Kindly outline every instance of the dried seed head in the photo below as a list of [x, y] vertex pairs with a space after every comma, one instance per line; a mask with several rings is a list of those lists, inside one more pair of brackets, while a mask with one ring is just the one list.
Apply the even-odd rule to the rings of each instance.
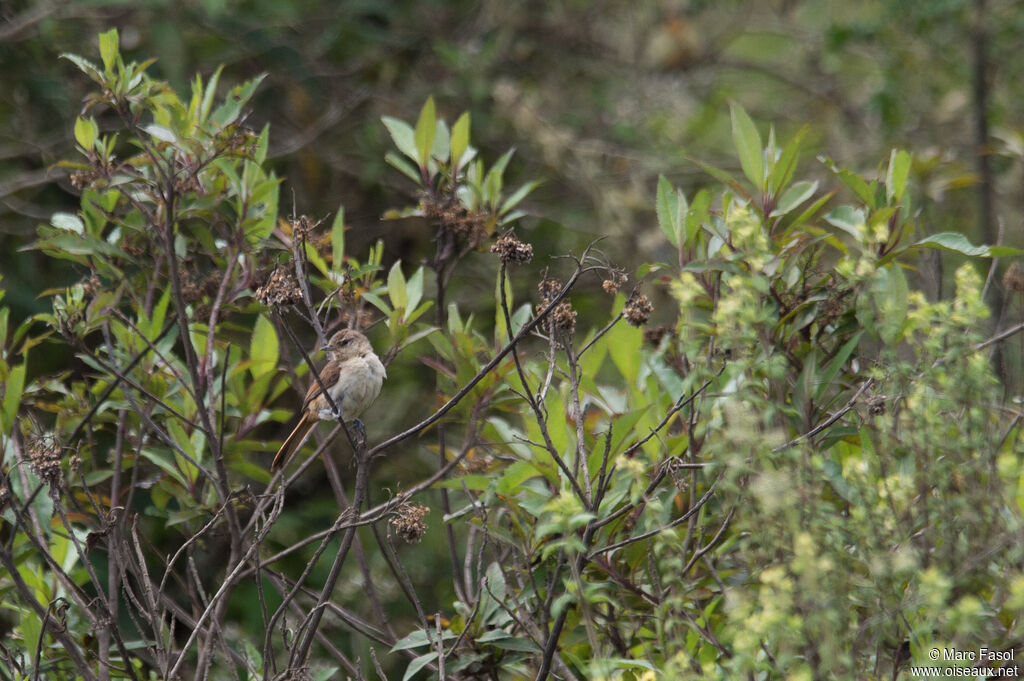
[[530, 262], [533, 256], [533, 248], [531, 244], [521, 241], [511, 232], [499, 238], [491, 247], [490, 252], [497, 253], [502, 263], [507, 264], [524, 264]]
[[436, 196], [426, 195], [421, 199], [420, 208], [426, 218], [436, 222], [440, 230], [449, 232], [459, 239], [467, 243], [470, 248], [478, 249], [488, 236], [487, 224], [488, 218], [486, 213], [469, 210], [459, 202], [458, 198], [451, 196]]
[[551, 311], [551, 320], [552, 326], [556, 329], [564, 332], [570, 334], [574, 331], [576, 322], [577, 314], [569, 302], [561, 302]]
[[602, 283], [602, 287], [605, 292], [612, 295], [618, 292], [620, 286], [621, 286], [626, 282], [627, 278], [624, 272], [617, 270], [612, 270], [609, 279], [604, 280]]
[[179, 195], [196, 192], [196, 193], [200, 192], [202, 188], [197, 177], [193, 174], [189, 173], [183, 176], [175, 178], [174, 185], [175, 193]]
[[650, 315], [653, 311], [653, 306], [645, 295], [638, 295], [634, 294], [625, 305], [623, 312], [628, 323], [637, 327], [644, 325], [649, 319]]
[[273, 272], [265, 284], [257, 289], [255, 295], [262, 304], [269, 307], [295, 304], [302, 300], [301, 291], [295, 278], [287, 267], [278, 266]]
[[52, 486], [59, 482], [61, 474], [62, 449], [55, 435], [51, 433], [33, 435], [27, 442], [28, 463], [31, 469], [37, 476]]
[[98, 178], [98, 174], [93, 170], [86, 170], [84, 171], [78, 171], [71, 174], [70, 179], [71, 185], [77, 189], [85, 189], [91, 186]]
[[102, 285], [101, 281], [97, 275], [94, 273], [89, 276], [82, 279], [79, 283], [82, 288], [83, 296], [87, 299], [92, 299], [99, 291]]
[[307, 240], [313, 231], [320, 225], [322, 221], [315, 221], [308, 216], [302, 215], [297, 219], [288, 221], [292, 227], [293, 239]]
[[417, 503], [403, 502], [389, 520], [389, 525], [408, 543], [415, 543], [420, 541], [427, 530], [427, 526], [423, 519], [430, 511], [429, 507]]
[[669, 334], [669, 328], [665, 326], [659, 326], [651, 328], [645, 329], [643, 333], [644, 342], [654, 347], [660, 346], [662, 339]]
[[1002, 282], [1006, 290], [1015, 293], [1019, 293], [1024, 292], [1024, 264], [1014, 261], [1007, 269], [1003, 276]]
[[562, 288], [562, 284], [559, 280], [551, 278], [544, 278], [538, 285], [538, 291], [540, 295], [542, 303], [542, 307], [550, 303]]

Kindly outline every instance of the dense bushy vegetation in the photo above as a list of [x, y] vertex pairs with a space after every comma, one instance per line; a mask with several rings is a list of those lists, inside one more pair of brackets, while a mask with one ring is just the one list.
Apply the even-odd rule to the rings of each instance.
[[[123, 56], [118, 31], [100, 34], [99, 61], [66, 55], [93, 87], [72, 127], [79, 158], [62, 164], [79, 196], [77, 207], [52, 213], [30, 250], [77, 272], [77, 283], [34, 282], [49, 309], [21, 318], [0, 307], [3, 474], [0, 669], [7, 678], [386, 678], [515, 679], [848, 678], [909, 675], [912, 665], [1013, 666], [1004, 656], [1021, 649], [1024, 606], [1022, 436], [1007, 361], [992, 355], [1016, 330], [1006, 304], [990, 332], [990, 292], [999, 285], [1012, 302], [1024, 289], [1016, 264], [996, 279], [994, 264], [1020, 252], [1003, 246], [974, 246], [965, 235], [928, 223], [936, 203], [920, 188], [921, 157], [895, 149], [867, 174], [826, 159], [807, 171], [809, 128], [784, 136], [756, 124], [741, 106], [719, 104], [734, 156], [719, 167], [699, 160], [701, 190], [658, 177], [642, 257], [601, 240], [578, 243], [553, 222], [531, 231], [522, 210], [529, 196], [543, 213], [546, 195], [538, 182], [508, 183], [516, 157], [474, 142], [493, 133], [468, 113], [447, 124], [430, 98], [412, 123], [384, 115], [375, 153], [412, 200], [384, 215], [393, 224], [415, 224], [432, 252], [396, 260], [372, 221], [340, 208], [311, 219], [268, 162], [271, 128], [258, 126], [261, 76], [226, 88], [223, 70], [178, 89]], [[272, 477], [268, 462], [292, 423], [325, 337], [342, 326], [364, 328], [390, 371], [383, 394], [367, 414], [367, 438], [341, 423], [323, 427], [296, 462]], [[936, 661], [931, 652], [984, 649], [1003, 657]], [[45, 352], [50, 371], [31, 370], [30, 358]]]

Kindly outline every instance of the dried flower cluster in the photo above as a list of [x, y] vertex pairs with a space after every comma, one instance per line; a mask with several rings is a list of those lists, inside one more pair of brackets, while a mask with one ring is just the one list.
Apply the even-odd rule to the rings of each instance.
[[660, 345], [662, 340], [670, 333], [670, 329], [664, 325], [645, 329], [643, 333], [644, 342], [656, 348]]
[[[552, 334], [556, 331], [562, 331], [568, 334], [574, 332], [577, 314], [568, 301], [563, 301], [554, 307], [545, 323], [548, 332]], [[556, 279], [545, 278], [538, 285], [538, 290], [540, 294], [540, 301], [537, 306], [538, 313], [546, 308], [558, 294], [563, 284]]]
[[403, 502], [389, 520], [390, 526], [408, 543], [415, 543], [420, 541], [427, 530], [427, 526], [423, 519], [430, 511], [429, 507], [421, 504], [409, 502]]
[[95, 170], [90, 169], [73, 172], [70, 177], [70, 181], [73, 187], [80, 190], [88, 188], [98, 179], [99, 175]]
[[420, 207], [424, 215], [427, 219], [436, 221], [442, 230], [447, 230], [459, 239], [466, 242], [470, 248], [477, 249], [484, 242], [488, 235], [487, 226], [487, 214], [471, 211], [461, 204], [456, 197], [448, 196], [442, 197], [426, 196], [421, 200]]
[[603, 281], [601, 286], [606, 293], [613, 295], [618, 292], [620, 286], [622, 286], [628, 278], [624, 272], [617, 270], [611, 272], [610, 278]]
[[1008, 267], [1003, 276], [1002, 281], [1005, 289], [1010, 292], [1015, 293], [1019, 293], [1024, 292], [1024, 265], [1015, 261]]
[[627, 302], [624, 307], [623, 313], [628, 323], [634, 326], [639, 327], [645, 324], [649, 319], [650, 315], [653, 311], [653, 306], [645, 295], [638, 295], [634, 293]]
[[62, 449], [54, 434], [48, 433], [31, 436], [27, 444], [28, 462], [30, 469], [40, 478], [53, 486], [59, 481], [61, 474]]
[[184, 176], [176, 177], [174, 183], [174, 192], [179, 195], [193, 192], [197, 193], [201, 193], [202, 188], [196, 175], [188, 171]]
[[262, 304], [269, 307], [295, 304], [302, 300], [301, 291], [295, 278], [288, 268], [279, 265], [274, 271], [264, 285], [257, 288], [255, 295]]
[[497, 254], [502, 263], [507, 264], [524, 264], [530, 262], [533, 256], [533, 248], [531, 244], [521, 241], [511, 232], [499, 238], [491, 247], [490, 251]]
[[288, 221], [292, 229], [293, 239], [300, 240], [308, 240], [313, 231], [323, 222], [323, 220], [315, 221], [308, 216], [303, 215], [298, 218]]
[[92, 299], [100, 290], [102, 283], [98, 276], [94, 273], [84, 278], [78, 283], [82, 286], [83, 296], [87, 299]]

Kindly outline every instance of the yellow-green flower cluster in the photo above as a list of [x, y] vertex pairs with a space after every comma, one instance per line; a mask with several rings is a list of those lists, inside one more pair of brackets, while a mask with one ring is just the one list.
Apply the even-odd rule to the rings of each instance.
[[772, 256], [769, 241], [761, 222], [747, 205], [733, 203], [726, 220], [726, 227], [729, 234], [732, 247], [742, 258], [752, 272], [760, 272]]
[[717, 330], [722, 347], [726, 348], [750, 346], [758, 341], [758, 327], [765, 324], [773, 323], [776, 311], [774, 305], [769, 303], [765, 289], [768, 284], [758, 275], [741, 273], [724, 275], [722, 284], [722, 294], [715, 309], [712, 320]]

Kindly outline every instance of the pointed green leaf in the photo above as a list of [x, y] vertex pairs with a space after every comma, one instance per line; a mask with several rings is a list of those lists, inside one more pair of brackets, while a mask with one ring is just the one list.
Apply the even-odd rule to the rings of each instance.
[[63, 53], [59, 56], [70, 61], [80, 70], [91, 78], [95, 82], [102, 85], [104, 84], [104, 77], [96, 66], [88, 60], [73, 54], [67, 53]]
[[77, 143], [87, 152], [92, 150], [96, 139], [98, 135], [98, 128], [93, 118], [77, 117], [74, 128], [74, 135]]
[[436, 115], [433, 97], [428, 97], [421, 111], [414, 130], [414, 137], [417, 154], [416, 158], [421, 168], [427, 166], [436, 133]]
[[444, 120], [437, 120], [434, 139], [430, 156], [435, 159], [444, 162], [449, 159], [451, 152], [451, 138], [449, 130]]
[[769, 189], [776, 195], [784, 189], [791, 179], [796, 167], [802, 142], [810, 127], [804, 125], [782, 151], [778, 158], [774, 163], [771, 170], [769, 180]]
[[3, 418], [2, 431], [6, 435], [14, 425], [24, 386], [26, 374], [26, 364], [23, 363], [12, 368], [8, 374], [5, 384], [5, 392], [3, 402]]
[[679, 198], [683, 195], [674, 188], [664, 175], [659, 175], [656, 196], [656, 213], [659, 226], [669, 241], [674, 247], [679, 248], [681, 239], [681, 226], [679, 222]]
[[940, 249], [960, 253], [968, 256], [983, 257], [1009, 257], [1024, 254], [1023, 250], [1010, 247], [1000, 246], [989, 246], [985, 245], [975, 246], [962, 234], [954, 232], [944, 232], [927, 237], [913, 244], [915, 246]]
[[408, 310], [416, 310], [419, 303], [422, 298], [424, 286], [424, 267], [420, 266], [416, 271], [409, 279], [406, 286], [407, 294], [407, 312], [406, 319], [409, 320]]
[[85, 230], [83, 220], [78, 216], [70, 213], [58, 212], [51, 215], [51, 225], [58, 228], [80, 234], [84, 234]]
[[222, 64], [215, 71], [205, 89], [199, 112], [199, 123], [205, 123], [209, 116], [211, 111], [220, 76], [224, 68]]
[[849, 205], [841, 205], [836, 208], [825, 216], [825, 220], [848, 233], [860, 243], [864, 238], [863, 230], [865, 223], [865, 214], [863, 210]]
[[451, 138], [451, 163], [457, 170], [461, 165], [462, 158], [466, 151], [469, 145], [470, 123], [470, 116], [468, 112], [464, 112], [457, 120], [452, 129]]
[[824, 371], [820, 378], [814, 394], [815, 401], [820, 401], [824, 396], [841, 369], [856, 348], [864, 331], [858, 331], [850, 340], [846, 342], [840, 350], [830, 362]]
[[756, 127], [744, 109], [738, 104], [733, 103], [730, 107], [731, 113], [733, 141], [744, 173], [754, 186], [757, 191], [762, 191], [764, 187], [764, 160], [762, 143], [760, 135]]
[[890, 158], [886, 181], [886, 195], [889, 203], [897, 203], [901, 201], [906, 188], [911, 162], [911, 154], [902, 150], [893, 149]]
[[408, 681], [414, 677], [418, 671], [432, 662], [437, 659], [438, 655], [439, 654], [435, 651], [430, 652], [415, 658], [410, 662], [402, 678], [402, 681]]
[[343, 263], [345, 244], [344, 223], [345, 213], [344, 206], [340, 205], [337, 211], [331, 226], [332, 262], [332, 269], [335, 271], [340, 271]]
[[118, 54], [119, 46], [119, 38], [117, 29], [112, 29], [99, 35], [99, 48], [105, 72], [112, 74], [115, 61]]
[[250, 342], [250, 357], [252, 361], [249, 368], [254, 379], [258, 379], [275, 369], [279, 356], [279, 342], [273, 324], [261, 313], [256, 320]]
[[405, 158], [392, 152], [385, 153], [385, 162], [398, 170], [417, 184], [422, 184], [423, 180], [421, 175], [414, 165]]
[[787, 214], [803, 203], [813, 195], [817, 188], [818, 184], [816, 181], [801, 181], [795, 183], [785, 191], [779, 199], [776, 208], [771, 212], [771, 217], [783, 216]]
[[394, 309], [407, 309], [409, 300], [406, 281], [401, 269], [401, 261], [396, 261], [389, 272], [387, 285], [389, 298]]
[[686, 245], [692, 245], [703, 224], [708, 218], [712, 197], [711, 193], [705, 189], [701, 189], [694, 198], [686, 215], [685, 225]]
[[418, 161], [417, 145], [415, 139], [415, 134], [413, 128], [406, 122], [389, 116], [385, 116], [380, 119], [387, 129], [397, 149], [403, 154], [414, 161]]
[[540, 184], [540, 180], [534, 180], [523, 185], [504, 201], [499, 211], [499, 215], [504, 216], [517, 205]]
[[825, 157], [818, 158], [850, 189], [866, 204], [872, 209], [877, 207], [876, 195], [876, 186], [874, 182], [870, 183], [866, 182], [861, 176], [847, 169], [839, 168], [832, 160]]

